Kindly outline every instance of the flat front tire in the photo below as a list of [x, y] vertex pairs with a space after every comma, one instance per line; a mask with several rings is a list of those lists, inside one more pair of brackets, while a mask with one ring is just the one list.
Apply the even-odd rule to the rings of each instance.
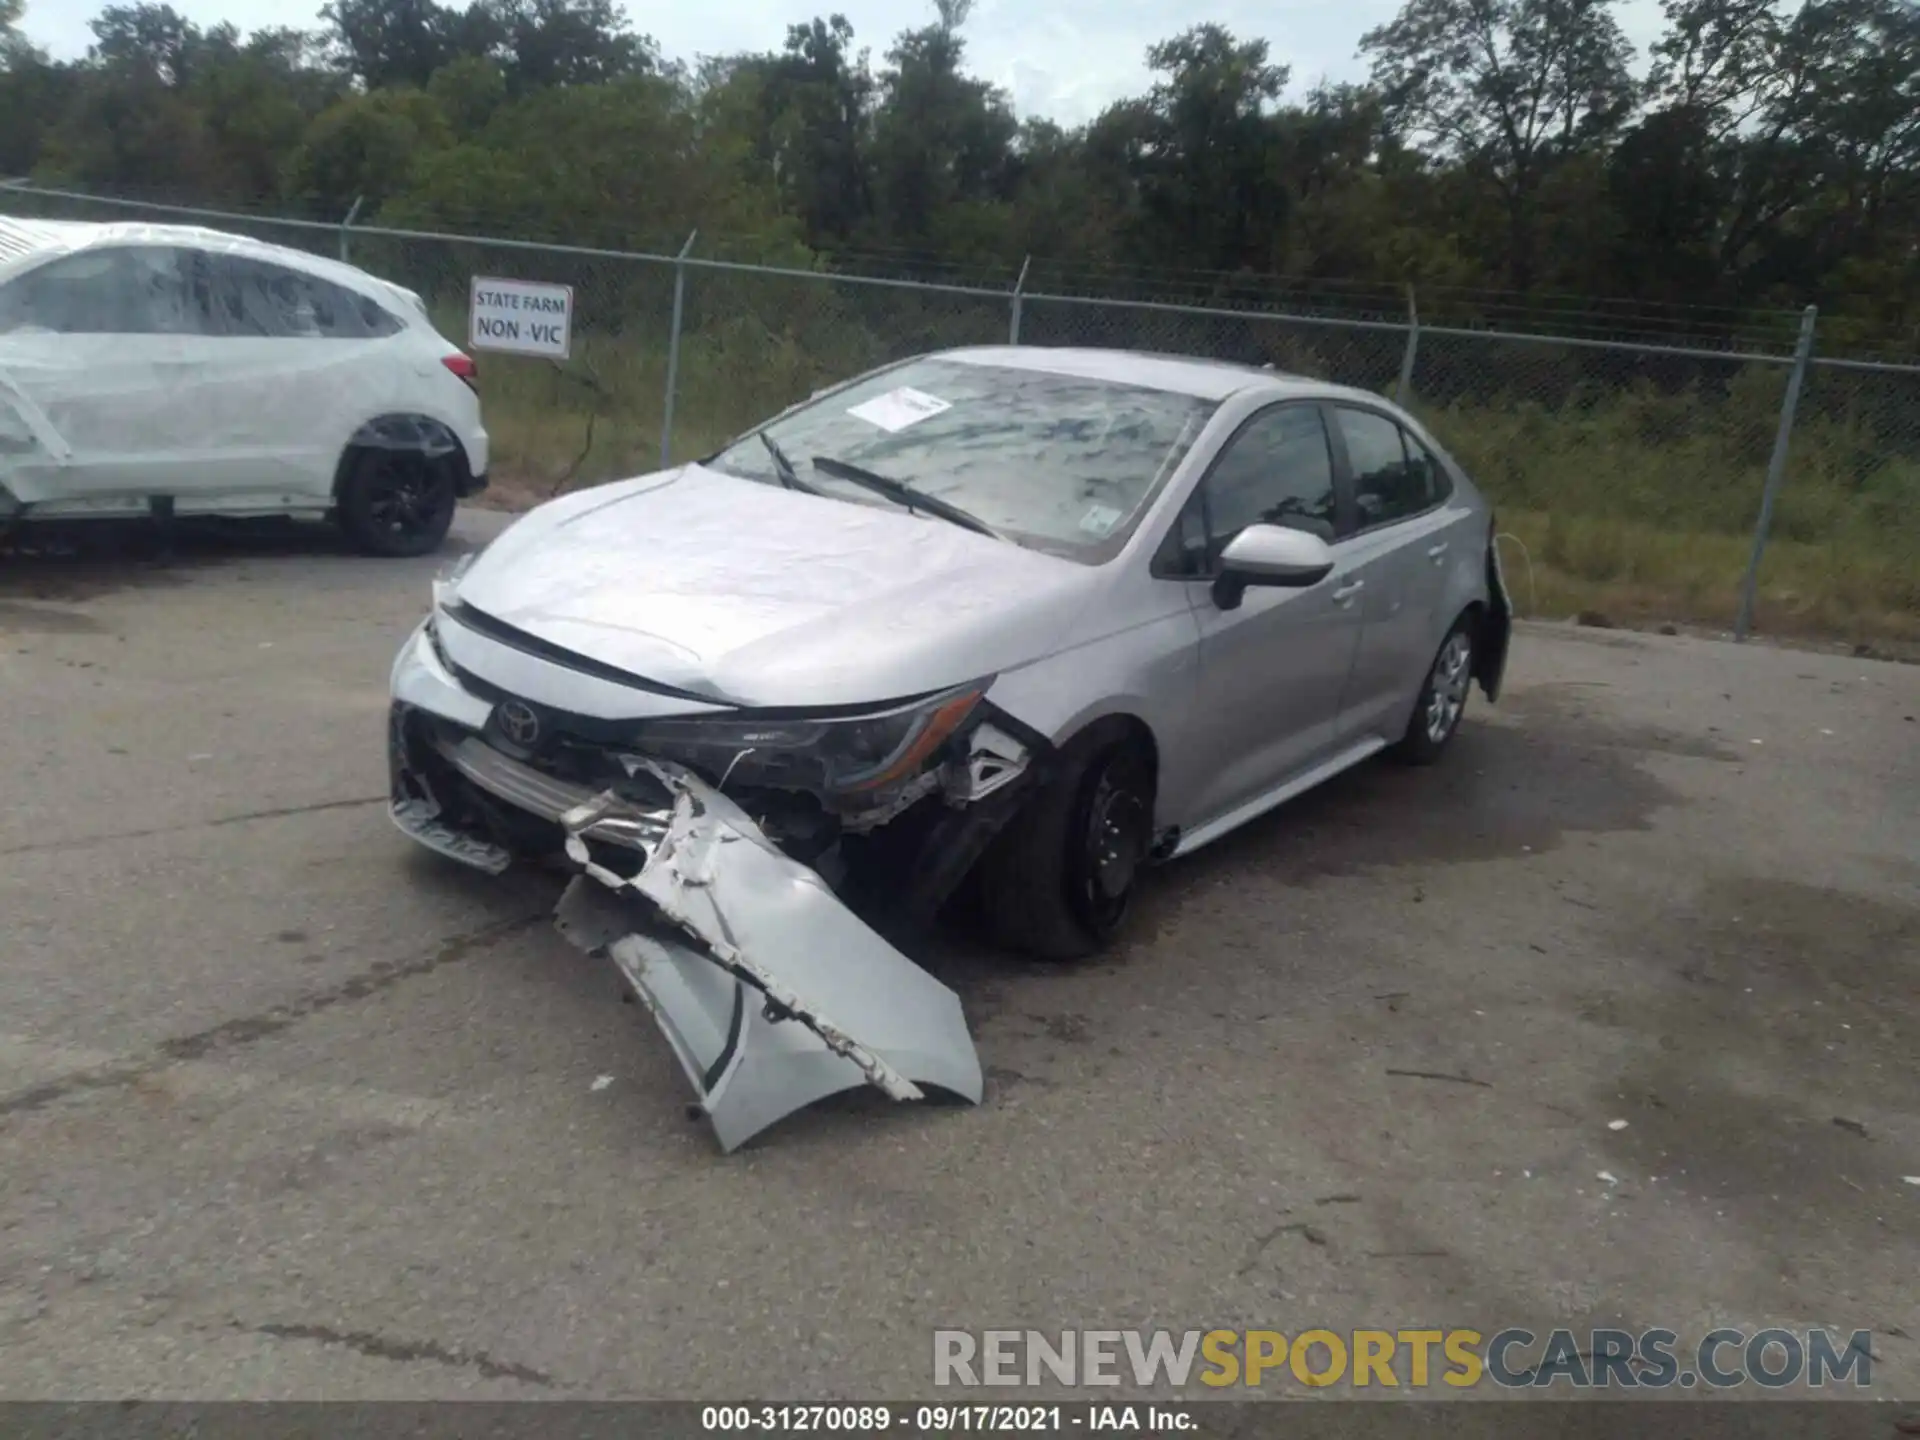
[[351, 542], [366, 553], [389, 557], [421, 556], [439, 548], [450, 529], [457, 501], [451, 466], [416, 451], [367, 447], [350, 454], [338, 491], [337, 519]]
[[1154, 775], [1149, 754], [1137, 738], [1107, 731], [1078, 738], [1061, 750], [1056, 771], [998, 837], [981, 862], [979, 901], [990, 929], [999, 943], [1041, 959], [1063, 961], [1082, 958], [1107, 947], [1125, 923], [1151, 848]]

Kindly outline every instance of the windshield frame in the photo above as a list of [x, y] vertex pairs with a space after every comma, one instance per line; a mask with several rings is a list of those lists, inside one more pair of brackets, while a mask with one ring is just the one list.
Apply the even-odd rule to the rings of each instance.
[[[1105, 565], [1119, 556], [1152, 513], [1169, 486], [1189, 466], [1204, 435], [1223, 410], [1226, 399], [1122, 381], [1100, 381], [1117, 389], [1131, 389], [1179, 397], [1193, 402], [1194, 414], [1182, 434], [1181, 448], [1171, 464], [1164, 463], [1126, 518], [1100, 539], [1081, 542], [1000, 525], [998, 529], [1007, 544], [1088, 566]], [[846, 391], [924, 362], [939, 361], [987, 370], [1009, 370], [1017, 367], [960, 359], [952, 352], [935, 351], [913, 355], [871, 369], [819, 390], [772, 415], [693, 463], [736, 479], [783, 489], [780, 480], [721, 467], [718, 462], [732, 450], [756, 439], [790, 417], [827, 404]], [[904, 508], [875, 492], [873, 502], [836, 489], [818, 491], [820, 497], [842, 503], [869, 504], [907, 514]], [[1056, 372], [1036, 370], [1042, 377]], [[802, 465], [810, 457], [794, 457]]]

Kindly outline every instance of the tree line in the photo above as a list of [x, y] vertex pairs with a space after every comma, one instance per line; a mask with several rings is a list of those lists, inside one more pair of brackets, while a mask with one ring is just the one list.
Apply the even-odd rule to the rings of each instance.
[[110, 4], [90, 23], [95, 41], [81, 60], [54, 62], [20, 34], [21, 0], [0, 0], [0, 176], [338, 219], [358, 200], [361, 218], [627, 246], [676, 244], [689, 231], [766, 256], [886, 255], [891, 263], [1017, 266], [1024, 255], [1107, 275], [1171, 271], [1293, 277], [1312, 283], [1593, 296], [1742, 309], [1818, 303], [1879, 344], [1920, 351], [1920, 4], [1903, 0], [1663, 0], [1664, 30], [1646, 58], [1633, 55], [1608, 0], [1408, 0], [1392, 21], [1358, 38], [1368, 79], [1289, 96], [1290, 73], [1261, 42], [1203, 23], [1149, 47], [1150, 87], [1076, 127], [1016, 114], [1006, 93], [966, 70], [967, 0], [936, 0], [935, 12], [873, 53], [837, 13], [791, 25], [779, 51], [672, 61], [609, 0], [330, 0], [318, 30], [201, 28], [163, 3]]

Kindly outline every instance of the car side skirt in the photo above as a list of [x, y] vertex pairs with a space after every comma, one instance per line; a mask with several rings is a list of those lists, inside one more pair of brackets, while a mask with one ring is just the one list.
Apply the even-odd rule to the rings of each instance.
[[1378, 736], [1369, 736], [1266, 792], [1181, 835], [1166, 858], [1176, 858], [1190, 854], [1274, 808], [1313, 788], [1385, 748], [1387, 742]]

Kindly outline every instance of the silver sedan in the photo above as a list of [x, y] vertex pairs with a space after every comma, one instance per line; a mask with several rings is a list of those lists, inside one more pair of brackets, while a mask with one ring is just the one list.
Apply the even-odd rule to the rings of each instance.
[[[483, 870], [557, 854], [579, 874], [562, 905], [562, 927], [586, 948], [608, 952], [657, 1016], [729, 1146], [815, 1095], [860, 1082], [915, 1095], [921, 1082], [977, 1099], [978, 1069], [951, 993], [881, 938], [968, 889], [1002, 941], [1041, 957], [1070, 960], [1113, 941], [1149, 862], [1183, 856], [1379, 751], [1428, 764], [1456, 733], [1473, 683], [1497, 698], [1511, 627], [1489, 504], [1415, 418], [1374, 394], [1246, 366], [1112, 351], [996, 346], [923, 355], [817, 394], [698, 462], [565, 496], [530, 512], [448, 582], [394, 666], [390, 753], [395, 821], [422, 843]], [[753, 1052], [757, 1014], [760, 1070], [780, 1073], [780, 1095], [728, 1077]]]

